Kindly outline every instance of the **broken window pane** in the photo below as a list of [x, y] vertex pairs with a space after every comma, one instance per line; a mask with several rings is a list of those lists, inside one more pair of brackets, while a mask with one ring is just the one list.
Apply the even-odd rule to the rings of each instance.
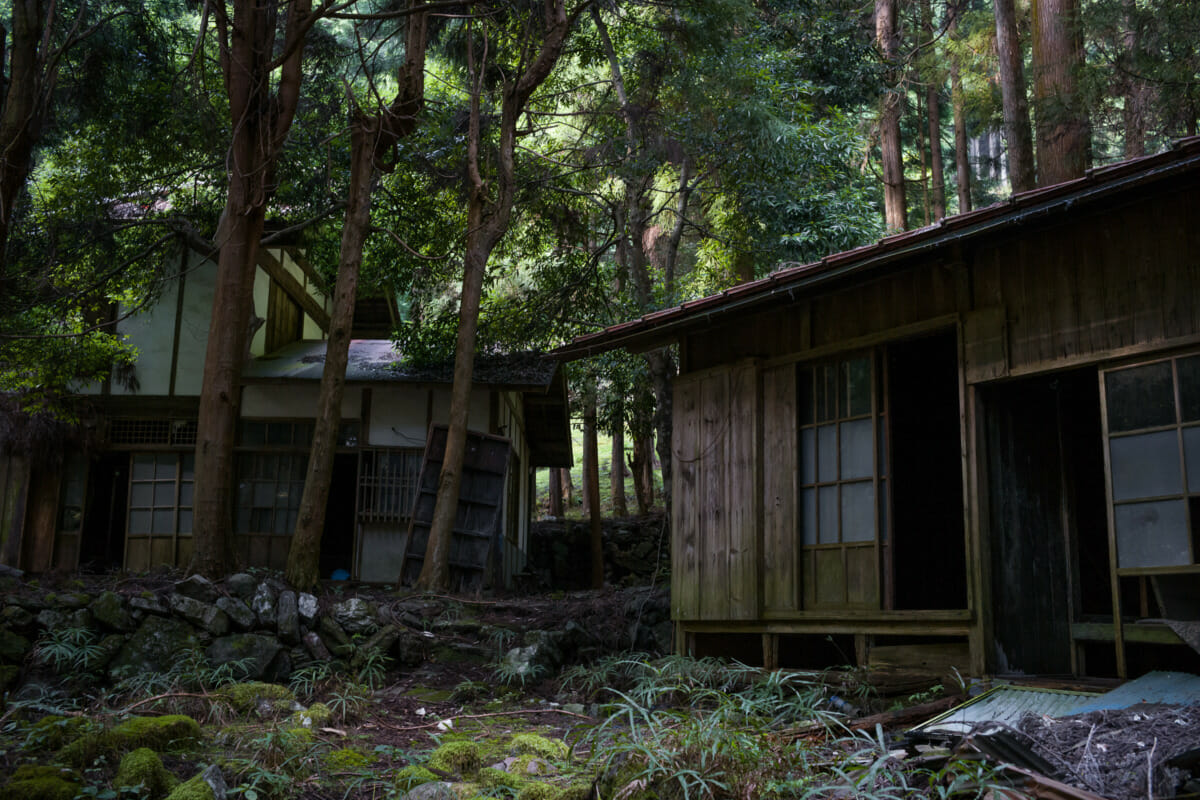
[[837, 480], [838, 471], [837, 456], [837, 425], [826, 425], [818, 428], [818, 464], [819, 478], [821, 482], [828, 482]]
[[1105, 382], [1109, 432], [1119, 432], [1175, 424], [1174, 388], [1170, 361], [1165, 361], [1106, 373]]
[[834, 544], [839, 542], [838, 521], [839, 507], [837, 486], [827, 486], [819, 488], [819, 515], [820, 519], [819, 536], [819, 544]]
[[1114, 509], [1114, 519], [1118, 550], [1118, 565], [1122, 568], [1132, 568], [1187, 565], [1191, 563], [1185, 501], [1178, 499], [1116, 505]]
[[1182, 481], [1180, 470], [1178, 439], [1175, 430], [1114, 438], [1110, 439], [1110, 452], [1114, 501], [1120, 501], [1142, 498], [1159, 497], [1182, 493]]
[[874, 423], [870, 418], [840, 424], [840, 451], [841, 457], [840, 478], [844, 480], [873, 477], [874, 461]]
[[871, 375], [872, 373], [870, 357], [862, 357], [848, 362], [849, 405], [848, 410], [848, 416], [858, 416], [871, 413], [872, 397]]
[[842, 542], [861, 542], [872, 541], [875, 536], [875, 510], [874, 487], [872, 482], [842, 484], [841, 494]]

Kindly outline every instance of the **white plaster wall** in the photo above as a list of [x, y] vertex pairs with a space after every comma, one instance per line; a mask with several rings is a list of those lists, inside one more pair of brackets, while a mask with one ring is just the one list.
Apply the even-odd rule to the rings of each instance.
[[[256, 268], [255, 273], [253, 296], [254, 306], [254, 314], [263, 320], [267, 319], [270, 278], [261, 268]], [[266, 325], [264, 324], [256, 331], [250, 345], [250, 351], [253, 356], [260, 356], [265, 354]]]
[[[319, 385], [315, 383], [293, 384], [249, 385], [244, 387], [242, 393], [241, 416], [245, 418], [315, 418], [319, 393]], [[341, 407], [342, 419], [358, 419], [361, 412], [361, 389], [357, 387], [347, 387], [344, 392]]]
[[197, 396], [201, 393], [208, 332], [215, 292], [216, 264], [193, 254], [185, 280], [175, 387], [177, 395]]
[[136, 374], [138, 381], [138, 390], [132, 393], [117, 381], [113, 381], [111, 389], [114, 395], [165, 396], [169, 393], [178, 287], [178, 283], [172, 280], [163, 289], [157, 302], [145, 310], [126, 319], [122, 318], [129, 310], [123, 306], [118, 309], [119, 319], [117, 329], [129, 343], [137, 348]]
[[399, 447], [424, 447], [427, 434], [427, 409], [429, 390], [423, 387], [410, 386], [406, 387], [377, 387], [372, 390], [368, 442], [372, 446]]

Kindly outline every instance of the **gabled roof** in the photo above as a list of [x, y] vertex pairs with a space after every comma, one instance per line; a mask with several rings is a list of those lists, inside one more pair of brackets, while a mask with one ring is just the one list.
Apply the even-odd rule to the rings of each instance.
[[927, 255], [974, 238], [998, 233], [1027, 223], [1048, 220], [1069, 211], [1122, 192], [1200, 170], [1200, 136], [1178, 141], [1170, 151], [1089, 170], [1083, 178], [1014, 195], [1010, 199], [984, 208], [946, 218], [931, 226], [886, 237], [874, 244], [828, 256], [817, 262], [800, 265], [788, 265], [762, 279], [745, 283], [716, 294], [693, 300], [581, 337], [553, 351], [551, 355], [566, 361], [624, 347], [637, 351], [668, 344], [693, 327], [706, 326], [723, 315], [802, 297], [832, 282], [867, 273], [902, 260]]
[[[453, 361], [418, 368], [407, 364], [390, 339], [356, 339], [351, 341], [345, 380], [348, 384], [405, 383], [451, 384], [453, 376]], [[559, 368], [557, 361], [537, 353], [525, 352], [499, 355], [486, 354], [477, 356], [474, 371], [474, 384], [486, 387], [525, 390], [545, 390], [549, 388]], [[274, 383], [282, 381], [319, 381], [322, 377], [327, 342], [323, 340], [302, 340], [287, 345], [274, 352], [254, 359], [245, 366], [242, 377], [244, 383]]]

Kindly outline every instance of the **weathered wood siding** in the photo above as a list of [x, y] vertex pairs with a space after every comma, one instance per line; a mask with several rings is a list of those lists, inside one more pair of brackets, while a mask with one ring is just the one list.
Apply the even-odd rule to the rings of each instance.
[[754, 363], [743, 363], [675, 381], [675, 403], [673, 528], [677, 533], [673, 555], [672, 604], [675, 619], [754, 619], [758, 613], [758, 494], [756, 490], [758, 426], [758, 378]]
[[799, 574], [797, 565], [799, 528], [797, 516], [798, 495], [797, 488], [798, 462], [796, 387], [796, 366], [790, 363], [764, 370], [762, 374], [763, 510], [763, 603], [765, 612], [796, 610], [800, 595]]
[[1009, 372], [1028, 373], [1122, 353], [1127, 348], [1142, 348], [1196, 335], [1200, 327], [1200, 227], [1195, 224], [1200, 198], [1195, 190], [1160, 194], [1050, 228], [1027, 231], [982, 245], [973, 257], [974, 303], [977, 308], [998, 307], [1005, 310]]

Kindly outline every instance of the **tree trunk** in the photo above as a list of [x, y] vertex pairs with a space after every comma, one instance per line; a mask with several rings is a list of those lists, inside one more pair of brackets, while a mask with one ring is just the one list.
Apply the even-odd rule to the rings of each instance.
[[610, 473], [611, 487], [610, 492], [614, 516], [621, 517], [628, 516], [628, 507], [625, 489], [625, 444], [623, 418], [622, 414], [618, 412], [617, 417], [619, 421], [612, 433], [612, 441], [610, 459]]
[[600, 503], [598, 456], [596, 399], [594, 387], [589, 387], [585, 404], [584, 421], [585, 506], [587, 506], [590, 525], [591, 585], [592, 589], [602, 589], [604, 582], [603, 543]]
[[574, 509], [574, 486], [572, 474], [570, 468], [560, 468], [562, 492], [562, 501], [567, 512], [569, 512]]
[[633, 449], [629, 464], [634, 480], [635, 498], [639, 514], [643, 515], [647, 514], [653, 504], [652, 459], [650, 455], [651, 445], [648, 437], [634, 435]]
[[[946, 215], [944, 166], [942, 157], [940, 103], [942, 82], [939, 59], [937, 67], [931, 69], [926, 81], [926, 101], [930, 155], [931, 201], [932, 214], [935, 221], [943, 219]], [[932, 11], [929, 0], [922, 0], [922, 16], [925, 38], [931, 48], [936, 48]]]
[[676, 368], [670, 351], [663, 349], [646, 354], [656, 402], [654, 421], [656, 437], [656, 451], [659, 458], [660, 472], [662, 479], [662, 498], [664, 507], [669, 517], [671, 512], [672, 494], [672, 457], [671, 448], [673, 424], [673, 380]]
[[[473, 363], [483, 282], [491, 252], [508, 230], [516, 188], [515, 156], [519, 122], [530, 96], [546, 79], [560, 56], [570, 24], [563, 0], [543, 0], [543, 37], [540, 49], [522, 73], [504, 84], [498, 131], [498, 144], [492, 156], [496, 169], [494, 187], [485, 182], [481, 168], [480, 148], [483, 144], [481, 99], [483, 75], [492, 67], [486, 63], [476, 64], [474, 31], [469, 27], [465, 38], [471, 91], [467, 138], [468, 206], [464, 269], [446, 447], [423, 566], [415, 587], [428, 591], [442, 591], [448, 587], [450, 542], [458, 507], [473, 377]], [[488, 51], [486, 43], [483, 49], [485, 59]]]
[[879, 128], [884, 187], [885, 223], [889, 231], [906, 230], [906, 206], [903, 159], [900, 130], [901, 97], [899, 84], [901, 71], [898, 67], [899, 40], [897, 27], [896, 0], [875, 0], [876, 41], [886, 69], [886, 89], [881, 101]]
[[563, 508], [563, 501], [562, 470], [552, 466], [549, 470], [548, 490], [549, 498], [549, 505], [548, 512], [551, 517], [560, 518], [564, 517]]
[[[950, 74], [955, 144], [955, 156], [958, 209], [958, 213], [965, 213], [972, 210], [971, 190], [971, 172], [969, 158], [969, 147], [966, 124], [965, 100], [961, 80], [959, 59], [956, 53], [950, 60]], [[953, 38], [957, 28], [957, 19], [960, 9], [953, 4], [948, 11], [952, 16], [949, 25], [950, 34]]]
[[1014, 4], [1014, 0], [993, 0], [997, 35], [997, 49], [1000, 77], [1004, 123], [1011, 186], [1014, 193], [1032, 190], [1035, 186], [1035, 172], [1029, 110], [1026, 92], [1022, 51], [1019, 40]]
[[[219, 32], [219, 51], [229, 103], [232, 136], [227, 163], [229, 167], [227, 198], [216, 240], [221, 244], [203, 375], [198, 419], [193, 506], [193, 555], [189, 570], [213, 579], [226, 575], [233, 563], [232, 530], [234, 447], [240, 395], [240, 374], [246, 353], [255, 269], [275, 160], [290, 128], [299, 100], [304, 37], [311, 26], [311, 0], [292, 0], [288, 6], [285, 40], [280, 64], [275, 64], [276, 13], [253, 0], [234, 0], [232, 20], [223, 6], [214, 10]], [[269, 89], [273, 74], [278, 76], [275, 94]]]
[[319, 558], [341, 415], [341, 409], [357, 288], [364, 244], [369, 230], [372, 186], [374, 174], [373, 145], [379, 133], [377, 118], [369, 119], [358, 112], [351, 126], [351, 167], [349, 201], [344, 220], [338, 270], [313, 436], [304, 487], [295, 530], [289, 548], [285, 577], [288, 583], [297, 588], [308, 589], [316, 585], [319, 579]]
[[1125, 29], [1123, 34], [1124, 56], [1126, 64], [1123, 81], [1124, 106], [1123, 111], [1124, 155], [1126, 159], [1145, 156], [1145, 144], [1150, 88], [1147, 82], [1135, 73], [1135, 67], [1141, 47], [1136, 4], [1135, 0], [1124, 0], [1125, 16]]
[[411, 133], [424, 99], [423, 89], [427, 23], [424, 13], [407, 17], [406, 62], [399, 75], [399, 89], [390, 107], [370, 115], [356, 108], [351, 121], [351, 170], [349, 194], [342, 235], [338, 272], [317, 413], [304, 490], [286, 566], [286, 578], [291, 585], [305, 589], [315, 585], [319, 577], [319, 558], [337, 442], [356, 295], [365, 242], [369, 232], [373, 188], [378, 169], [400, 137]]
[[1090, 159], [1090, 125], [1078, 83], [1078, 74], [1083, 65], [1083, 48], [1078, 0], [1032, 0], [1033, 26], [1033, 66], [1035, 86], [1038, 180], [1038, 186], [1052, 185], [1084, 176]]

